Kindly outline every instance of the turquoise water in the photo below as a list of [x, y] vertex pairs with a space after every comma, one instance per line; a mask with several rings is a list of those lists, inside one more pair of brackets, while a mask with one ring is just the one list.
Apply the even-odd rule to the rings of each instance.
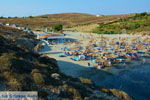
[[[133, 100], [150, 100], [150, 58], [145, 58], [146, 60], [146, 62], [144, 63], [140, 61], [134, 61], [131, 63], [127, 65], [121, 64], [117, 66], [111, 67], [109, 68], [107, 72], [105, 71], [94, 69], [88, 68], [70, 63], [70, 66], [64, 66], [60, 67], [60, 70], [64, 73], [68, 75], [74, 76], [77, 77], [82, 77], [90, 79], [96, 83], [94, 84], [107, 88], [113, 88], [122, 90], [126, 92], [132, 97], [135, 99]], [[61, 63], [66, 63], [68, 62], [63, 62], [59, 61], [59, 65], [61, 65]], [[71, 66], [73, 65], [74, 67]]]

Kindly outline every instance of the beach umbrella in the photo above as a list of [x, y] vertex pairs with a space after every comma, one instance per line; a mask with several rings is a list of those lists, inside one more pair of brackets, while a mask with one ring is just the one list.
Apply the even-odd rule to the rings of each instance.
[[142, 54], [146, 52], [142, 50], [138, 50], [137, 53]]

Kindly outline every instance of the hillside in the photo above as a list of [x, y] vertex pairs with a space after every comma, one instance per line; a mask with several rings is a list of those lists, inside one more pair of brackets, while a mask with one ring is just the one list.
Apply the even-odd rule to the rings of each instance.
[[[127, 94], [121, 91], [116, 90], [112, 89], [108, 90], [109, 89], [103, 89], [94, 85], [91, 81], [86, 79], [80, 78], [80, 79], [67, 76], [59, 72], [59, 69], [57, 65], [57, 61], [54, 59], [46, 57], [47, 56], [37, 54], [33, 52], [33, 48], [36, 44], [37, 40], [35, 39], [33, 34], [22, 31], [12, 28], [8, 27], [0, 26], [0, 91], [38, 91], [39, 93], [40, 100], [93, 100], [132, 100]], [[29, 41], [31, 42], [26, 42]]]
[[94, 33], [105, 34], [118, 34], [125, 33], [136, 34], [134, 33], [138, 34], [136, 33], [149, 34], [150, 32], [150, 14], [148, 13], [141, 13], [137, 14], [135, 16], [126, 18], [122, 18], [117, 20], [104, 23], [100, 23], [98, 27], [93, 30]]
[[118, 19], [118, 18], [134, 16], [134, 14], [120, 15], [102, 16], [96, 17], [96, 15], [87, 14], [79, 13], [64, 13], [60, 14], [52, 14], [37, 16], [31, 17], [33, 16], [22, 18], [0, 18], [0, 22], [10, 23], [11, 24], [18, 24], [19, 26], [33, 28], [33, 29], [40, 28], [49, 28], [56, 24], [62, 24], [66, 27], [70, 27], [80, 25], [95, 23], [101, 23], [106, 21]]

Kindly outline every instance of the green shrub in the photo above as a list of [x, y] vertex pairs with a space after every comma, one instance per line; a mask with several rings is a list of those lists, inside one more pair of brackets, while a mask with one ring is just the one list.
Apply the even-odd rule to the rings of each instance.
[[22, 84], [18, 81], [20, 80], [17, 80], [14, 74], [14, 73], [6, 71], [6, 72], [3, 73], [3, 76], [9, 86], [11, 90], [18, 91], [16, 90], [21, 90], [22, 86]]
[[0, 57], [0, 70], [2, 71], [6, 70], [10, 70], [12, 66], [12, 62], [14, 58], [15, 60], [15, 58], [14, 54], [10, 53], [5, 53], [1, 56]]
[[143, 13], [136, 14], [135, 18], [136, 17], [140, 17], [148, 15], [148, 13], [147, 12], [143, 12]]
[[13, 17], [8, 17], [10, 19]]
[[132, 24], [127, 27], [127, 29], [131, 30], [136, 29], [140, 27], [140, 24], [135, 23], [137, 24]]
[[40, 73], [34, 73], [33, 75], [33, 79], [36, 84], [40, 84], [38, 85], [44, 84], [44, 82], [45, 82], [42, 74]]
[[111, 31], [100, 31], [96, 33], [100, 34], [119, 34], [117, 32]]
[[1, 16], [0, 19], [5, 19], [6, 17]]
[[29, 16], [29, 18], [35, 18], [33, 16]]
[[10, 86], [12, 91], [13, 90], [14, 91], [21, 90], [22, 85], [20, 84], [22, 83], [18, 82], [19, 81], [15, 78], [11, 78], [8, 83]]
[[62, 32], [63, 29], [63, 25], [61, 24], [55, 24], [52, 28], [53, 31], [56, 32]]
[[94, 33], [103, 34], [117, 34], [122, 33], [122, 30], [125, 29], [127, 29], [125, 30], [129, 33], [136, 33], [140, 31], [140, 32], [143, 31], [149, 31], [149, 29], [144, 27], [150, 27], [150, 14], [146, 13], [139, 13], [132, 17], [124, 18], [120, 19], [116, 21], [105, 23], [99, 24], [99, 26], [93, 30]]

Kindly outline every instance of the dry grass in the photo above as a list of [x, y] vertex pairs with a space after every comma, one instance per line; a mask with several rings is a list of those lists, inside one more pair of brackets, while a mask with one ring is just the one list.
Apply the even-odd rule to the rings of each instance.
[[70, 86], [66, 85], [64, 85], [63, 88], [67, 91], [71, 93], [72, 93], [74, 99], [76, 100], [77, 98], [81, 98], [81, 96], [77, 89], [74, 88]]
[[130, 97], [128, 97], [130, 96], [126, 93], [122, 91], [114, 89], [110, 89], [102, 88], [101, 90], [104, 92], [112, 94], [117, 97], [121, 100], [134, 100]]
[[0, 71], [7, 70], [11, 70], [12, 62], [12, 60], [16, 57], [11, 53], [5, 53], [1, 56], [0, 57]]
[[82, 25], [94, 23], [99, 23], [112, 20], [117, 19], [121, 17], [128, 17], [131, 15], [119, 15], [107, 16], [103, 16], [97, 17], [94, 15], [78, 13], [63, 13], [61, 14], [53, 14], [38, 16], [31, 18], [27, 17], [29, 18], [14, 18], [0, 19], [0, 22], [3, 22], [13, 24], [17, 24], [23, 27], [29, 27], [34, 29], [39, 28], [44, 28], [48, 27], [47, 28], [51, 27], [56, 24], [62, 24], [66, 27], [70, 27], [78, 25]]
[[81, 83], [86, 84], [92, 84], [92, 81], [88, 79], [82, 78], [80, 78]]
[[72, 28], [71, 29], [78, 32], [84, 32], [88, 33], [92, 32], [92, 30], [96, 28], [97, 26], [98, 28], [98, 24], [89, 24], [85, 25], [82, 25], [76, 26]]

